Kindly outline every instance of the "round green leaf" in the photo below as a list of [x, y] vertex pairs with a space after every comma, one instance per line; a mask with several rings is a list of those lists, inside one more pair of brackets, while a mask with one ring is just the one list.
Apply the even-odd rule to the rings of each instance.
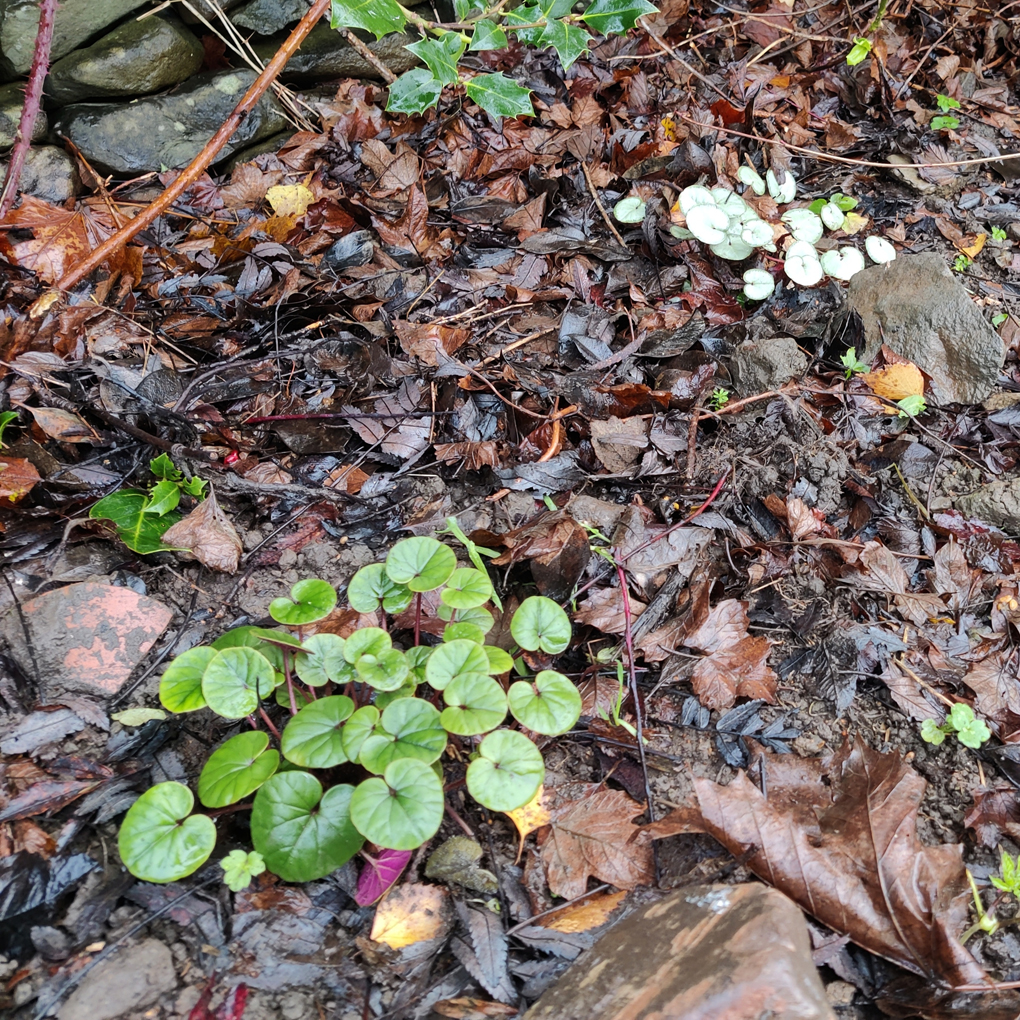
[[479, 627], [472, 623], [458, 622], [448, 624], [444, 627], [443, 638], [446, 643], [458, 640], [467, 640], [480, 646], [484, 644], [485, 634]]
[[228, 740], [210, 756], [199, 777], [198, 788], [199, 799], [205, 807], [216, 808], [235, 803], [254, 792], [276, 771], [279, 765], [279, 752], [268, 749], [269, 736], [261, 730], [242, 733]]
[[377, 611], [381, 605], [386, 613], [396, 615], [407, 609], [413, 598], [413, 594], [406, 586], [393, 582], [386, 573], [385, 566], [381, 563], [375, 563], [362, 568], [352, 577], [347, 590], [347, 597], [351, 607], [360, 613], [369, 613]]
[[380, 723], [373, 734], [367, 737], [361, 747], [359, 762], [371, 772], [382, 775], [391, 762], [403, 758], [411, 758], [430, 764], [440, 758], [447, 744], [447, 733], [440, 721], [440, 713], [434, 706], [419, 698], [410, 697], [400, 699], [387, 706], [383, 712]]
[[222, 717], [234, 719], [244, 718], [257, 710], [260, 698], [268, 696], [275, 688], [275, 672], [272, 665], [264, 655], [248, 646], [218, 650], [205, 669], [202, 680], [202, 692], [210, 708]]
[[481, 571], [471, 568], [457, 568], [451, 574], [441, 595], [442, 602], [456, 609], [466, 609], [481, 606], [492, 596], [492, 585], [487, 575]]
[[191, 791], [180, 783], [166, 782], [155, 785], [141, 795], [129, 809], [120, 828], [118, 843], [121, 859], [132, 875], [143, 881], [161, 883], [176, 881], [194, 873], [209, 857], [216, 843], [216, 830], [212, 819], [204, 815], [189, 816], [195, 802]]
[[377, 656], [365, 654], [359, 658], [355, 668], [360, 679], [380, 691], [394, 691], [403, 685], [409, 676], [410, 671], [404, 653], [398, 649], [390, 649]]
[[489, 667], [487, 672], [493, 675], [501, 675], [511, 671], [514, 667], [514, 661], [511, 655], [500, 647], [485, 645], [483, 649], [489, 661]]
[[385, 849], [406, 850], [415, 849], [436, 834], [443, 819], [444, 801], [442, 782], [430, 766], [418, 760], [405, 758], [393, 762], [386, 768], [383, 778], [373, 777], [362, 782], [355, 790], [351, 802], [351, 817], [357, 830], [367, 839]]
[[[275, 690], [275, 700], [277, 704], [289, 711], [291, 707], [290, 694], [281, 678]], [[300, 689], [295, 689], [294, 693], [295, 697], [295, 704], [298, 710], [311, 703], [311, 699], [304, 694]]]
[[452, 640], [434, 649], [426, 664], [425, 673], [426, 680], [435, 690], [444, 690], [453, 678], [464, 673], [487, 673], [489, 666], [488, 658], [481, 645], [469, 640]]
[[380, 719], [380, 710], [370, 704], [356, 710], [344, 726], [341, 735], [342, 748], [349, 761], [357, 761], [364, 741], [370, 735]]
[[465, 609], [456, 609], [441, 602], [437, 609], [437, 614], [441, 620], [456, 623], [466, 623], [476, 625], [484, 634], [489, 632], [494, 625], [494, 619], [489, 611], [481, 607]]
[[392, 646], [390, 635], [383, 629], [376, 627], [368, 627], [357, 630], [345, 640], [344, 651], [344, 657], [348, 663], [355, 664], [364, 654], [378, 656], [389, 650]]
[[333, 634], [324, 633], [311, 636], [304, 641], [303, 646], [304, 651], [296, 655], [294, 659], [296, 672], [302, 681], [310, 686], [319, 687], [328, 682], [345, 683], [356, 679], [355, 672], [346, 661], [344, 654], [345, 643], [343, 638]]
[[288, 761], [306, 768], [330, 768], [348, 760], [342, 744], [342, 725], [352, 714], [354, 707], [352, 699], [342, 695], [334, 695], [310, 702], [298, 711], [287, 724], [282, 734], [281, 749], [284, 756]]
[[569, 644], [572, 632], [568, 616], [556, 602], [544, 596], [531, 596], [523, 601], [515, 613], [511, 623], [511, 634], [520, 647], [532, 651], [541, 650], [549, 654], [558, 654], [564, 651]]
[[378, 709], [382, 711], [392, 703], [403, 698], [412, 698], [416, 696], [417, 690], [417, 686], [413, 680], [409, 676], [402, 686], [393, 691], [379, 691], [375, 696], [373, 702]]
[[309, 578], [298, 582], [291, 588], [291, 598], [283, 597], [273, 599], [269, 606], [269, 613], [275, 621], [289, 626], [300, 626], [312, 623], [325, 617], [332, 611], [337, 602], [337, 594], [334, 588], [326, 581], [314, 578]]
[[343, 865], [362, 847], [363, 838], [352, 824], [350, 810], [353, 788], [349, 785], [334, 786], [323, 795], [320, 782], [306, 771], [288, 771], [275, 774], [261, 787], [255, 798], [251, 819], [251, 834], [255, 849], [262, 855], [269, 870], [287, 882], [306, 882], [324, 877]]
[[283, 657], [281, 648], [277, 645], [264, 641], [261, 636], [262, 629], [252, 626], [243, 626], [231, 630], [223, 634], [212, 643], [211, 647], [217, 651], [228, 648], [243, 647], [255, 648], [269, 660], [277, 671], [283, 671]]
[[444, 700], [448, 706], [441, 714], [442, 725], [448, 732], [465, 736], [478, 735], [492, 730], [502, 722], [507, 713], [507, 698], [501, 686], [485, 673], [462, 673], [449, 682], [443, 692]]
[[448, 580], [456, 567], [456, 556], [452, 550], [435, 539], [427, 537], [414, 537], [397, 542], [388, 554], [385, 565], [386, 573], [394, 582], [406, 585], [412, 592], [427, 592], [438, 588]]
[[215, 648], [200, 646], [188, 650], [177, 656], [169, 665], [162, 675], [159, 687], [159, 696], [161, 704], [169, 711], [178, 713], [191, 712], [206, 706], [206, 700], [202, 692], [202, 678], [206, 668], [216, 654]]
[[426, 665], [433, 649], [427, 646], [417, 646], [408, 649], [405, 655], [410, 673], [410, 677], [417, 685], [425, 682]]
[[511, 713], [525, 727], [535, 732], [547, 735], [557, 735], [568, 731], [579, 719], [582, 707], [582, 699], [577, 689], [569, 679], [556, 671], [547, 670], [539, 672], [533, 682], [519, 681], [510, 686], [508, 700]]
[[541, 753], [532, 741], [520, 733], [508, 730], [499, 730], [487, 735], [479, 746], [479, 755], [468, 767], [466, 777], [468, 790], [477, 802], [494, 811], [507, 812], [523, 806], [531, 801], [544, 781], [545, 770]]

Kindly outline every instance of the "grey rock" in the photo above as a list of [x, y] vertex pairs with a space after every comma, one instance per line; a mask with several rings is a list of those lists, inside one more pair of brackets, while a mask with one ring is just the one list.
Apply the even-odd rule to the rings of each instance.
[[[24, 86], [21, 82], [0, 86], [0, 151], [7, 151], [13, 148], [24, 102]], [[46, 136], [48, 131], [46, 114], [41, 109], [37, 116], [32, 141], [42, 141]]]
[[1020, 534], [1020, 476], [993, 482], [983, 486], [971, 493], [956, 499], [955, 505], [964, 515], [1001, 528], [1013, 534]]
[[[77, 166], [72, 157], [59, 147], [43, 145], [30, 148], [26, 156], [19, 184], [19, 191], [59, 205], [81, 192], [81, 181]], [[6, 176], [6, 162], [0, 165], [0, 176]]]
[[[51, 51], [51, 61], [59, 59], [105, 28], [144, 4], [148, 0], [63, 0], [57, 7]], [[39, 0], [0, 0], [0, 68], [9, 75], [27, 74], [31, 66], [39, 18]]]
[[673, 893], [658, 902], [640, 908], [615, 926], [575, 962], [527, 1013], [524, 1020], [709, 1020], [772, 1017], [788, 1020], [836, 1020], [812, 960], [808, 929], [799, 908], [783, 894], [760, 884], [729, 886], [694, 886]]
[[869, 268], [852, 277], [848, 294], [850, 304], [862, 317], [867, 340], [863, 360], [872, 360], [883, 342], [901, 356], [910, 360], [931, 377], [931, 393], [941, 403], [974, 403], [982, 401], [997, 383], [1004, 356], [1003, 342], [982, 315], [939, 254], [904, 255], [886, 265]]
[[147, 939], [136, 945], [122, 950], [105, 960], [89, 971], [58, 1011], [56, 1020], [111, 1020], [124, 1014], [150, 1006], [163, 995], [174, 990], [177, 984], [171, 951], [166, 945], [155, 939]]
[[[91, 163], [103, 170], [121, 174], [134, 174], [186, 166], [226, 119], [255, 78], [254, 72], [244, 69], [198, 75], [171, 95], [144, 98], [126, 105], [72, 104], [61, 111], [54, 126], [57, 133], [70, 139]], [[264, 96], [218, 155], [222, 160], [238, 150], [283, 130], [287, 123], [281, 108], [273, 96]]]
[[[350, 45], [342, 35], [321, 21], [310, 33], [285, 68], [284, 77], [288, 79], [321, 79], [352, 77], [379, 78], [378, 71]], [[412, 53], [405, 49], [406, 44], [418, 41], [412, 34], [388, 34], [378, 41], [370, 37], [366, 40], [369, 49], [395, 74], [400, 74], [421, 63]], [[285, 38], [285, 33], [253, 41], [253, 49], [262, 61], [270, 60]]]
[[798, 347], [794, 338], [786, 336], [776, 336], [753, 340], [746, 340], [735, 349], [731, 368], [738, 391], [743, 396], [749, 396], [775, 389], [792, 379], [801, 377], [807, 370], [809, 362], [807, 355]]
[[310, 5], [309, 0], [249, 0], [231, 14], [231, 20], [236, 26], [254, 31], [263, 35], [273, 34], [298, 21], [308, 10]]
[[45, 88], [46, 96], [59, 105], [95, 98], [134, 97], [154, 92], [182, 82], [200, 70], [203, 60], [203, 47], [199, 39], [176, 18], [164, 15], [129, 21], [86, 48], [76, 50], [52, 64]]

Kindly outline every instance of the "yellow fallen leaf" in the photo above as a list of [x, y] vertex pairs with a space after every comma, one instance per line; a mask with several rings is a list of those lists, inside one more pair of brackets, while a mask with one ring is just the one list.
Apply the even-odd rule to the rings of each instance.
[[524, 841], [529, 834], [550, 823], [551, 818], [547, 799], [543, 786], [538, 789], [533, 799], [521, 807], [506, 813], [520, 833], [520, 841], [517, 859], [519, 862], [523, 849]]
[[626, 896], [626, 890], [593, 897], [583, 903], [561, 910], [537, 922], [542, 926], [566, 933], [575, 933], [584, 932], [604, 924]]
[[851, 211], [845, 214], [844, 221], [841, 228], [844, 233], [848, 235], [855, 234], [868, 225], [868, 217]]
[[986, 233], [978, 233], [974, 239], [972, 244], [968, 246], [959, 246], [959, 250], [968, 257], [972, 259], [976, 258], [983, 248], [987, 237]]
[[294, 185], [277, 185], [269, 188], [266, 193], [266, 198], [273, 210], [278, 216], [291, 217], [299, 217], [303, 215], [314, 200], [314, 194], [309, 188], [301, 184]]
[[897, 401], [909, 396], [922, 396], [924, 389], [924, 379], [919, 369], [911, 362], [901, 364], [892, 364], [880, 369], [865, 374], [861, 377], [877, 396]]
[[448, 893], [444, 887], [414, 883], [394, 887], [377, 906], [370, 937], [374, 941], [383, 943], [396, 950], [425, 940], [438, 938], [444, 935], [449, 926], [446, 905]]

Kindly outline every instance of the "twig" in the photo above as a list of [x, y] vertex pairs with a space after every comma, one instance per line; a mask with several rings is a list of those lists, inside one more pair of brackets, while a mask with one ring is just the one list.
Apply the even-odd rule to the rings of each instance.
[[581, 161], [581, 167], [585, 177], [588, 187], [598, 209], [604, 221], [615, 238], [620, 245], [625, 248], [627, 247], [626, 242], [613, 223], [598, 194], [593, 182], [590, 172], [586, 163]]
[[40, 7], [40, 16], [33, 57], [17, 134], [0, 200], [0, 222], [5, 218], [13, 205], [24, 165], [31, 143], [37, 116], [41, 107], [43, 88], [49, 65], [57, 0], [42, 0]]
[[355, 50], [369, 63], [373, 66], [387, 84], [391, 84], [396, 81], [397, 77], [363, 41], [350, 29], [344, 29], [343, 33], [351, 47]]
[[315, 0], [258, 78], [249, 88], [228, 118], [193, 160], [155, 201], [93, 251], [90, 256], [62, 276], [51, 290], [44, 294], [32, 309], [37, 315], [48, 309], [60, 295], [83, 280], [166, 211], [202, 174], [252, 110], [321, 17], [330, 8], [331, 0]]

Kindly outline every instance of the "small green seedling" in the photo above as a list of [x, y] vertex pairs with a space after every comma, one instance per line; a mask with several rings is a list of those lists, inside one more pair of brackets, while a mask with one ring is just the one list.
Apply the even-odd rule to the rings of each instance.
[[718, 412], [729, 402], [729, 392], [724, 388], [720, 387], [716, 387], [713, 391], [709, 400], [708, 405], [710, 410]]
[[239, 892], [247, 888], [254, 877], [266, 871], [266, 865], [261, 854], [256, 851], [247, 852], [239, 849], [230, 852], [220, 863], [224, 873], [224, 883], [234, 892]]
[[935, 130], [954, 130], [959, 127], [960, 122], [955, 116], [949, 115], [949, 110], [960, 109], [960, 103], [956, 99], [940, 93], [936, 98], [936, 103], [943, 115], [931, 118], [930, 126]]
[[854, 373], [861, 373], [869, 371], [870, 366], [861, 362], [857, 359], [855, 347], [851, 347], [845, 354], [841, 356], [840, 361], [845, 370], [845, 376], [847, 380], [851, 379]]
[[993, 240], [998, 241], [1003, 241], [1007, 239], [1007, 232], [1003, 229], [997, 226], [992, 226], [990, 231]]
[[923, 396], [914, 394], [906, 397], [896, 402], [896, 406], [900, 409], [897, 417], [902, 418], [912, 418], [924, 413], [927, 409], [926, 401]]
[[637, 730], [632, 724], [621, 718], [621, 712], [627, 690], [627, 686], [625, 680], [623, 662], [617, 661], [617, 667], [618, 689], [611, 716], [601, 706], [598, 710], [599, 717], [606, 721], [611, 721], [613, 725], [623, 728], [632, 736], [636, 738]]
[[994, 887], [1013, 896], [1020, 902], [1020, 858], [1015, 859], [1002, 850], [1000, 866], [1001, 877], [991, 876], [990, 881]]
[[921, 736], [923, 740], [936, 746], [941, 745], [948, 735], [955, 734], [963, 745], [973, 749], [980, 748], [992, 735], [985, 722], [976, 718], [972, 708], [964, 703], [955, 703], [952, 708], [944, 724], [940, 725], [933, 719], [924, 720], [921, 729]]
[[1005, 322], [1009, 317], [1008, 313], [1000, 312], [993, 316], [992, 321], [993, 327], [997, 328]]
[[[994, 934], [1000, 928], [1000, 923], [993, 910], [986, 912], [976, 883], [968, 868], [967, 876], [971, 888], [975, 906], [975, 910], [978, 919], [974, 925], [962, 934], [960, 941], [964, 944], [975, 934], [979, 931], [989, 934]], [[991, 882], [995, 883], [996, 879], [992, 877]]]
[[954, 260], [953, 267], [954, 271], [961, 273], [966, 271], [973, 263], [972, 259], [963, 253], [959, 253]]
[[3, 435], [8, 425], [18, 420], [18, 416], [17, 412], [11, 411], [5, 411], [0, 414], [0, 449], [4, 448]]
[[863, 37], [855, 37], [853, 41], [853, 45], [847, 56], [846, 61], [849, 66], [855, 66], [863, 62], [871, 52], [872, 48], [872, 43], [867, 39]]

